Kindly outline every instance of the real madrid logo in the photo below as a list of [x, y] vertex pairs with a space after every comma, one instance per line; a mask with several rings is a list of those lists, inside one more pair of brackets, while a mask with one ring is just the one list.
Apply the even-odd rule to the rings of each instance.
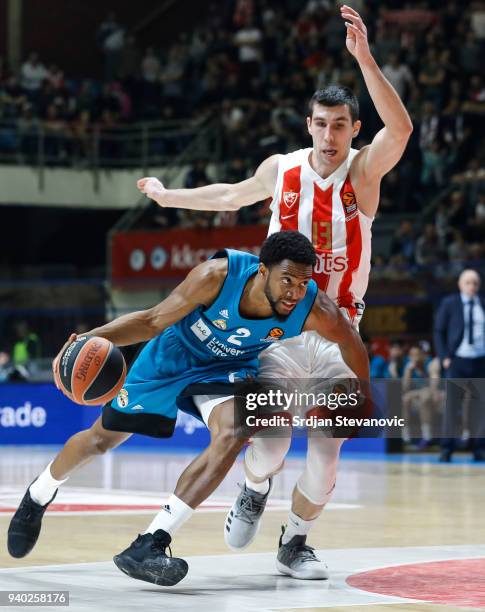
[[226, 330], [227, 328], [227, 324], [226, 320], [222, 319], [217, 319], [213, 321], [212, 320], [213, 325], [218, 328], [222, 330]]
[[123, 408], [127, 406], [129, 402], [128, 396], [128, 392], [126, 389], [122, 388], [119, 393], [117, 398], [117, 402], [119, 406]]
[[284, 335], [284, 330], [279, 327], [273, 327], [269, 332], [267, 336], [268, 339], [278, 340], [279, 339]]

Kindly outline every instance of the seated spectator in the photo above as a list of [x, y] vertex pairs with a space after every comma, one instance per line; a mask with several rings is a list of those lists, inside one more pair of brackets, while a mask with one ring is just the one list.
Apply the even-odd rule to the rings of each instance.
[[385, 270], [385, 279], [393, 281], [403, 281], [408, 280], [412, 278], [412, 272], [411, 267], [409, 263], [402, 254], [396, 253], [390, 257], [388, 264]]
[[376, 352], [374, 344], [368, 341], [363, 342], [366, 346], [369, 357], [370, 365], [370, 375], [371, 379], [387, 378], [389, 374], [388, 371], [388, 367], [386, 359], [380, 354]]
[[414, 230], [412, 223], [408, 220], [403, 220], [400, 224], [395, 233], [391, 242], [390, 251], [391, 255], [402, 255], [405, 261], [413, 262], [414, 258], [416, 242]]
[[449, 238], [449, 242], [447, 250], [448, 257], [450, 264], [450, 274], [456, 277], [464, 267], [464, 265], [468, 257], [468, 245], [464, 238], [463, 234], [460, 230], [456, 229], [451, 231], [451, 237]]
[[52, 86], [54, 90], [63, 90], [65, 86], [65, 78], [64, 71], [60, 69], [60, 67], [56, 64], [51, 64], [49, 67], [47, 80]]
[[392, 340], [390, 344], [389, 353], [388, 368], [388, 377], [395, 379], [401, 379], [404, 373], [405, 363], [406, 365], [406, 360], [403, 343], [401, 340]]
[[432, 440], [432, 428], [433, 422], [438, 413], [441, 412], [444, 399], [444, 392], [440, 387], [440, 365], [438, 359], [430, 360], [419, 345], [414, 345], [409, 350], [408, 356], [409, 360], [404, 369], [402, 380], [403, 384], [402, 414], [405, 424], [402, 435], [405, 444], [411, 442], [410, 423], [411, 413], [416, 412], [419, 419], [421, 434], [421, 448], [429, 446]]
[[2, 350], [0, 353], [0, 383], [8, 380], [10, 375], [11, 369], [10, 355], [6, 352]]
[[207, 161], [199, 158], [192, 166], [188, 171], [185, 177], [184, 186], [186, 188], [193, 188], [197, 184], [204, 186], [208, 184], [210, 180], [207, 174]]
[[439, 61], [438, 53], [436, 48], [432, 47], [428, 49], [425, 60], [421, 63], [421, 70], [418, 76], [418, 81], [421, 87], [421, 92], [425, 99], [430, 101], [440, 106], [444, 92], [444, 86], [446, 73]]
[[408, 65], [400, 61], [399, 54], [395, 52], [390, 52], [387, 61], [382, 70], [383, 73], [393, 86], [402, 100], [405, 101], [407, 95], [415, 86], [414, 79]]
[[50, 104], [47, 110], [45, 120], [43, 124], [45, 135], [45, 152], [47, 160], [52, 162], [56, 162], [67, 158], [68, 154], [67, 147], [67, 139], [69, 134], [68, 129], [68, 124], [60, 115], [56, 104]]
[[450, 194], [449, 201], [449, 209], [448, 218], [450, 227], [454, 228], [463, 229], [467, 222], [468, 215], [467, 213], [465, 196], [463, 190], [455, 190]]
[[115, 13], [111, 11], [106, 20], [102, 22], [98, 30], [97, 40], [104, 57], [104, 72], [105, 80], [109, 82], [114, 80], [119, 77], [121, 55], [125, 40], [125, 29], [117, 20]]
[[433, 224], [426, 224], [423, 233], [416, 242], [416, 262], [420, 265], [424, 265], [439, 264], [443, 263], [445, 252], [440, 243], [436, 228]]
[[29, 361], [40, 358], [41, 356], [41, 347], [40, 340], [37, 334], [31, 331], [27, 321], [22, 320], [17, 322], [14, 326], [15, 333], [18, 338], [13, 347], [12, 352], [12, 361], [15, 366], [22, 365], [28, 365]]
[[474, 206], [475, 216], [477, 219], [484, 220], [485, 218], [485, 192], [481, 192], [478, 196], [478, 200]]
[[255, 23], [252, 15], [248, 17], [245, 25], [237, 31], [234, 37], [234, 43], [239, 50], [238, 55], [241, 72], [241, 79], [244, 81], [249, 81], [254, 77], [259, 77], [261, 73], [262, 53], [262, 33]]
[[378, 254], [373, 257], [370, 274], [373, 281], [381, 280], [386, 278], [386, 270], [387, 262], [385, 257], [381, 254]]
[[17, 119], [21, 114], [22, 109], [27, 102], [27, 97], [16, 76], [14, 75], [10, 75], [5, 83], [0, 88], [0, 114], [3, 119]]
[[40, 89], [43, 81], [49, 77], [48, 71], [45, 67], [39, 60], [38, 53], [32, 52], [26, 61], [21, 65], [21, 84], [24, 90], [31, 99], [33, 99], [35, 95]]
[[87, 110], [82, 110], [77, 117], [71, 124], [72, 148], [73, 159], [77, 162], [81, 162], [82, 163], [92, 159], [94, 151], [93, 127], [91, 121], [91, 113]]
[[22, 364], [14, 365], [11, 360], [10, 355], [4, 351], [0, 351], [0, 383], [9, 382], [23, 382], [28, 380], [30, 376], [26, 367]]
[[185, 72], [188, 57], [186, 48], [181, 45], [177, 45], [172, 47], [169, 53], [167, 61], [160, 74], [160, 81], [162, 84], [162, 92], [165, 97], [171, 98], [177, 103], [183, 96], [183, 87], [184, 83], [183, 79]]
[[466, 99], [463, 105], [463, 111], [471, 115], [481, 115], [485, 113], [485, 86], [482, 75], [476, 74], [471, 77], [469, 87], [466, 95]]
[[150, 83], [154, 83], [158, 81], [160, 73], [160, 61], [156, 55], [153, 47], [148, 47], [142, 60], [141, 64], [141, 68], [142, 78], [146, 81]]

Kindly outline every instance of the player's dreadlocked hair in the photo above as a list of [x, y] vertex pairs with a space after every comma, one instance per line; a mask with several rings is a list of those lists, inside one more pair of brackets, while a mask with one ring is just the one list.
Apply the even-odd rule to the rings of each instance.
[[297, 231], [281, 231], [272, 234], [263, 242], [260, 253], [260, 261], [268, 267], [277, 264], [286, 259], [296, 263], [304, 264], [314, 266], [316, 262], [316, 256], [314, 248], [310, 241], [304, 235]]

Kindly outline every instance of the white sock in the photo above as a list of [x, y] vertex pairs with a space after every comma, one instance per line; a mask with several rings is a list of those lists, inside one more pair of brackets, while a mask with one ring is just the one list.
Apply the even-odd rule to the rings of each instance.
[[31, 497], [34, 501], [43, 506], [49, 502], [60, 485], [67, 481], [69, 477], [62, 480], [57, 480], [52, 477], [50, 467], [53, 462], [52, 460], [45, 469], [39, 476], [35, 482], [30, 486], [29, 491]]
[[282, 539], [282, 543], [285, 544], [289, 542], [295, 535], [307, 535], [310, 529], [317, 519], [318, 517], [314, 519], [306, 521], [294, 513], [295, 512], [290, 511], [287, 526], [283, 535]]
[[172, 494], [160, 511], [155, 517], [144, 533], [154, 533], [156, 530], [161, 529], [172, 535], [187, 521], [189, 520], [194, 512], [195, 511], [179, 498]]
[[268, 493], [270, 485], [269, 480], [270, 479], [266, 479], [265, 481], [258, 483], [256, 483], [252, 481], [247, 477], [246, 476], [245, 482], [246, 488], [248, 488], [256, 492], [264, 495]]
[[428, 441], [432, 439], [431, 430], [431, 425], [426, 423], [421, 425], [421, 431], [423, 440]]

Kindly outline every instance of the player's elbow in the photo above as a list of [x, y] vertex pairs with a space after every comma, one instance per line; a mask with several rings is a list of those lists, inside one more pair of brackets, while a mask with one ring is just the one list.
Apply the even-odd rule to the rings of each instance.
[[157, 336], [163, 331], [164, 327], [161, 314], [156, 307], [155, 307], [142, 312], [141, 320], [142, 334], [144, 336], [144, 340], [147, 341]]
[[408, 115], [407, 120], [404, 129], [404, 131], [408, 139], [411, 135], [414, 129], [414, 127], [410, 117]]
[[399, 126], [394, 133], [394, 137], [398, 140], [405, 142], [409, 140], [414, 128], [413, 124], [409, 116], [405, 117], [402, 122]]
[[237, 190], [235, 189], [235, 185], [228, 185], [222, 197], [221, 202], [222, 206], [222, 210], [232, 211], [236, 211], [241, 208], [241, 204], [238, 197]]

